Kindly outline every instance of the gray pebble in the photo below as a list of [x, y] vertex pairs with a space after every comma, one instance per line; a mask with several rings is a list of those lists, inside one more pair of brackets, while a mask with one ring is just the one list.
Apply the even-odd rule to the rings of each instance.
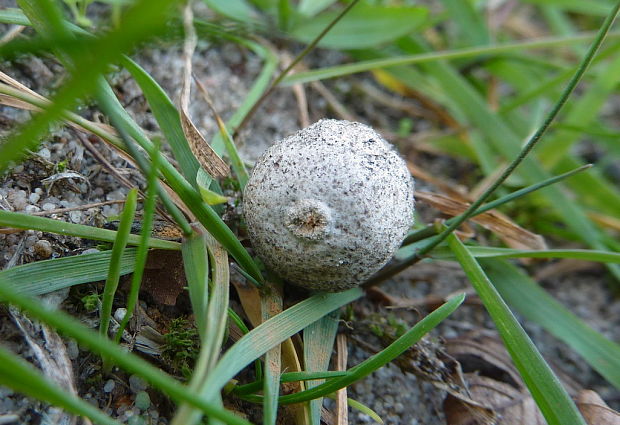
[[133, 393], [138, 393], [138, 392], [146, 390], [148, 387], [147, 383], [141, 378], [139, 376], [135, 375], [131, 375], [129, 378], [129, 382], [130, 388]]
[[40, 199], [40, 194], [39, 194], [35, 192], [29, 195], [29, 201], [33, 204], [37, 204]]
[[148, 409], [149, 408], [151, 403], [149, 395], [146, 391], [141, 391], [136, 394], [135, 402], [135, 406], [139, 409], [143, 411]]
[[48, 202], [43, 204], [42, 209], [45, 211], [50, 211], [56, 209], [56, 205]]
[[115, 386], [115, 381], [111, 379], [109, 379], [105, 384], [103, 388], [104, 392], [107, 393], [111, 393]]

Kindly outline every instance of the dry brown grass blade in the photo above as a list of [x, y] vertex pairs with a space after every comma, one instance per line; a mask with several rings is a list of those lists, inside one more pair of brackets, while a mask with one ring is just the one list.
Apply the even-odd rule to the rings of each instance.
[[[498, 235], [509, 247], [517, 249], [541, 250], [546, 249], [546, 244], [543, 237], [539, 235], [526, 230], [510, 220], [507, 216], [494, 210], [491, 210], [470, 219]], [[444, 213], [451, 216], [456, 216], [467, 210], [469, 204], [444, 195], [437, 194], [429, 192], [418, 191], [416, 194], [417, 199], [423, 201]]]
[[[250, 283], [243, 277], [236, 272], [231, 275], [231, 282], [238, 294], [243, 310], [251, 324], [255, 327], [259, 325], [262, 321], [261, 304], [261, 294], [258, 288]], [[290, 338], [281, 344], [282, 372], [301, 372], [302, 368], [300, 360], [293, 342]], [[295, 424], [302, 425], [307, 424], [306, 403], [302, 404], [294, 404], [287, 406], [295, 420]], [[285, 392], [290, 393], [303, 391], [305, 388], [302, 381], [298, 381], [285, 384]]]
[[185, 34], [183, 49], [184, 62], [183, 81], [180, 102], [180, 115], [182, 128], [185, 136], [189, 143], [190, 149], [204, 170], [215, 178], [230, 177], [230, 170], [228, 166], [211, 147], [194, 124], [190, 117], [189, 108], [189, 104], [191, 91], [192, 73], [192, 58], [196, 45], [197, 39], [193, 25], [193, 13], [191, 7], [191, 2], [188, 1], [183, 11], [183, 22]]
[[[349, 425], [348, 416], [347, 393], [347, 388], [345, 387], [337, 391], [336, 396], [336, 425]], [[345, 334], [338, 334], [336, 342], [337, 350], [337, 361], [336, 370], [341, 371], [346, 371], [347, 369], [348, 350], [347, 345], [347, 338]]]
[[411, 174], [416, 178], [432, 184], [434, 186], [458, 201], [469, 202], [470, 200], [466, 193], [466, 188], [463, 186], [448, 182], [435, 176], [416, 165], [410, 162], [407, 162], [407, 167]]

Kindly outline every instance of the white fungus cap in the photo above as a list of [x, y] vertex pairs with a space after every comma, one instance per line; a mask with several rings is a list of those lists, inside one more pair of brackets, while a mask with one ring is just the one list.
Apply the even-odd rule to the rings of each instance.
[[244, 214], [253, 248], [268, 267], [292, 283], [315, 290], [339, 291], [359, 285], [386, 264], [399, 247], [413, 223], [414, 203], [414, 182], [403, 160], [389, 143], [371, 128], [360, 123], [337, 120], [322, 120], [278, 142], [265, 152], [256, 164], [244, 192]]

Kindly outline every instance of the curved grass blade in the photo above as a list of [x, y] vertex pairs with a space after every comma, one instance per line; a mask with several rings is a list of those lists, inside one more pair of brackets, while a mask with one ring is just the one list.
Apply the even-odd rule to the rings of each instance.
[[473, 286], [483, 302], [503, 340], [505, 345], [530, 392], [536, 402], [549, 425], [587, 425], [573, 401], [520, 325], [500, 295], [473, 256], [454, 234], [450, 234], [447, 241]]
[[104, 357], [110, 358], [115, 364], [124, 369], [139, 376], [156, 388], [160, 390], [177, 402], [185, 402], [200, 409], [206, 415], [219, 419], [228, 424], [235, 425], [253, 425], [229, 411], [205, 401], [194, 392], [158, 368], [153, 366], [139, 357], [126, 351], [98, 333], [87, 328], [78, 321], [61, 311], [52, 311], [43, 307], [41, 303], [19, 294], [2, 280], [0, 278], [0, 302], [12, 304], [25, 312], [31, 317], [39, 320], [53, 327], [63, 334], [76, 340], [79, 344]]
[[[111, 255], [111, 250], [95, 253], [34, 262], [0, 271], [0, 279], [20, 294], [29, 295], [42, 295], [60, 289], [80, 284], [103, 280], [107, 276]], [[119, 260], [120, 270], [120, 275], [124, 275], [132, 272], [134, 268], [136, 259], [136, 248], [125, 249]]]
[[67, 411], [90, 419], [97, 424], [106, 425], [120, 425], [120, 422], [113, 419], [91, 404], [68, 392], [63, 388], [47, 379], [31, 365], [6, 349], [0, 346], [0, 384], [33, 398], [38, 399], [62, 408]]
[[[221, 243], [242, 267], [251, 275], [253, 279], [259, 282], [263, 280], [260, 270], [247, 251], [233, 233], [212, 208], [203, 202], [201, 196], [179, 172], [167, 161], [160, 156], [161, 170], [170, 186], [201, 223], [217, 241]], [[108, 85], [100, 87], [98, 95], [98, 102], [117, 128], [122, 136], [127, 139], [131, 136], [146, 152], [161, 154], [160, 152], [156, 152], [152, 144], [122, 107]]]
[[285, 404], [302, 402], [311, 400], [328, 395], [361, 379], [388, 363], [401, 354], [436, 326], [454, 311], [465, 300], [465, 295], [463, 294], [453, 297], [440, 307], [425, 317], [399, 338], [383, 350], [361, 363], [347, 371], [347, 375], [341, 378], [334, 378], [314, 388], [306, 390], [300, 393], [286, 395], [280, 397], [280, 403]]
[[127, 296], [127, 303], [126, 312], [119, 326], [119, 328], [115, 336], [115, 342], [119, 343], [124, 330], [132, 317], [138, 301], [139, 292], [148, 254], [148, 240], [151, 234], [153, 226], [154, 215], [156, 207], [158, 186], [157, 182], [159, 157], [158, 155], [153, 155], [151, 159], [151, 166], [147, 178], [147, 189], [146, 198], [143, 205], [142, 226], [140, 237], [141, 242], [137, 249], [135, 270], [134, 268], [129, 294]]
[[480, 263], [505, 301], [527, 319], [539, 324], [554, 336], [563, 341], [583, 357], [592, 367], [617, 388], [620, 389], [620, 345], [611, 341], [590, 327], [550, 295], [528, 276], [506, 260], [492, 259], [480, 259]]
[[120, 258], [126, 246], [133, 222], [137, 203], [137, 189], [132, 189], [128, 193], [123, 211], [122, 212], [117, 236], [113, 244], [108, 275], [105, 284], [102, 296], [102, 304], [100, 314], [100, 325], [99, 330], [101, 335], [107, 336], [108, 332], [112, 309], [113, 300], [117, 289], [120, 277]]
[[[20, 229], [28, 229], [79, 237], [83, 238], [108, 242], [114, 242], [117, 232], [115, 231], [60, 221], [47, 218], [0, 210], [0, 225]], [[149, 238], [149, 247], [168, 250], [180, 250], [180, 244], [176, 242], [153, 238]], [[140, 245], [140, 237], [137, 235], [129, 235], [128, 244], [133, 245]]]
[[[471, 255], [477, 258], [565, 258], [607, 263], [620, 263], [620, 253], [608, 251], [603, 251], [580, 249], [559, 249], [537, 250], [523, 250], [504, 248], [477, 246], [466, 246]], [[436, 249], [432, 255], [435, 258], [454, 258], [448, 251], [441, 249]]]
[[[192, 299], [192, 303], [201, 303], [208, 299], [208, 304], [203, 318], [204, 322], [199, 324], [199, 329], [203, 330], [201, 337], [201, 350], [189, 386], [192, 391], [199, 391], [204, 382], [215, 367], [221, 351], [227, 327], [230, 279], [228, 257], [226, 252], [220, 244], [211, 236], [198, 228], [198, 233], [203, 234], [202, 241], [199, 236], [188, 244], [187, 249], [194, 248], [193, 256], [197, 260], [199, 255], [208, 254], [204, 249], [205, 243], [208, 248], [209, 258], [212, 268], [212, 280], [211, 294], [202, 298], [199, 293], [197, 299]], [[187, 425], [193, 423], [202, 413], [194, 407], [183, 403], [172, 420], [170, 425]], [[202, 268], [198, 270], [206, 275], [196, 276], [193, 282], [198, 284], [198, 288], [195, 288], [194, 293], [198, 291], [201, 286], [208, 281], [208, 268]], [[219, 392], [214, 398], [214, 402], [221, 406], [223, 404]]]
[[[590, 41], [596, 38], [596, 33], [584, 33], [566, 37], [552, 37], [535, 40], [515, 42], [495, 45], [465, 48], [451, 51], [427, 53], [399, 56], [383, 59], [360, 61], [355, 63], [323, 68], [316, 70], [295, 73], [282, 79], [282, 84], [288, 86], [369, 71], [376, 69], [454, 59], [476, 57], [511, 52], [518, 52], [524, 49], [536, 49], [567, 45]], [[620, 37], [620, 32], [610, 32], [607, 37], [615, 39]]]
[[193, 182], [200, 166], [193, 154], [185, 137], [182, 127], [178, 110], [162, 88], [142, 67], [128, 57], [123, 57], [122, 62], [123, 67], [127, 69], [141, 89], [162, 132], [169, 143], [174, 155], [178, 162], [183, 175], [189, 182]]

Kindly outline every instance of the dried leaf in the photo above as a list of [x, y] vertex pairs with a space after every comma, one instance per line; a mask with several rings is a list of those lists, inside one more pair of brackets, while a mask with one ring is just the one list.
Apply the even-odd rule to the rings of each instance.
[[183, 82], [180, 101], [180, 115], [182, 128], [185, 136], [189, 143], [190, 149], [204, 170], [208, 172], [212, 177], [219, 178], [230, 176], [230, 170], [228, 166], [211, 147], [196, 127], [190, 118], [189, 109], [189, 103], [191, 90], [192, 74], [192, 56], [195, 49], [197, 40], [193, 24], [193, 13], [189, 1], [183, 11], [185, 38], [183, 49], [184, 63]]
[[[547, 248], [546, 244], [542, 236], [533, 233], [519, 226], [503, 214], [495, 210], [491, 210], [470, 219], [479, 224], [485, 228], [495, 233], [510, 247], [515, 249], [538, 250], [542, 250]], [[448, 215], [455, 216], [464, 212], [469, 206], [469, 204], [444, 195], [428, 192], [418, 191], [416, 194], [417, 199], [424, 201], [435, 208]]]
[[589, 425], [620, 425], [620, 414], [607, 406], [606, 404], [597, 393], [591, 390], [583, 390], [578, 394], [576, 402], [579, 409]]

